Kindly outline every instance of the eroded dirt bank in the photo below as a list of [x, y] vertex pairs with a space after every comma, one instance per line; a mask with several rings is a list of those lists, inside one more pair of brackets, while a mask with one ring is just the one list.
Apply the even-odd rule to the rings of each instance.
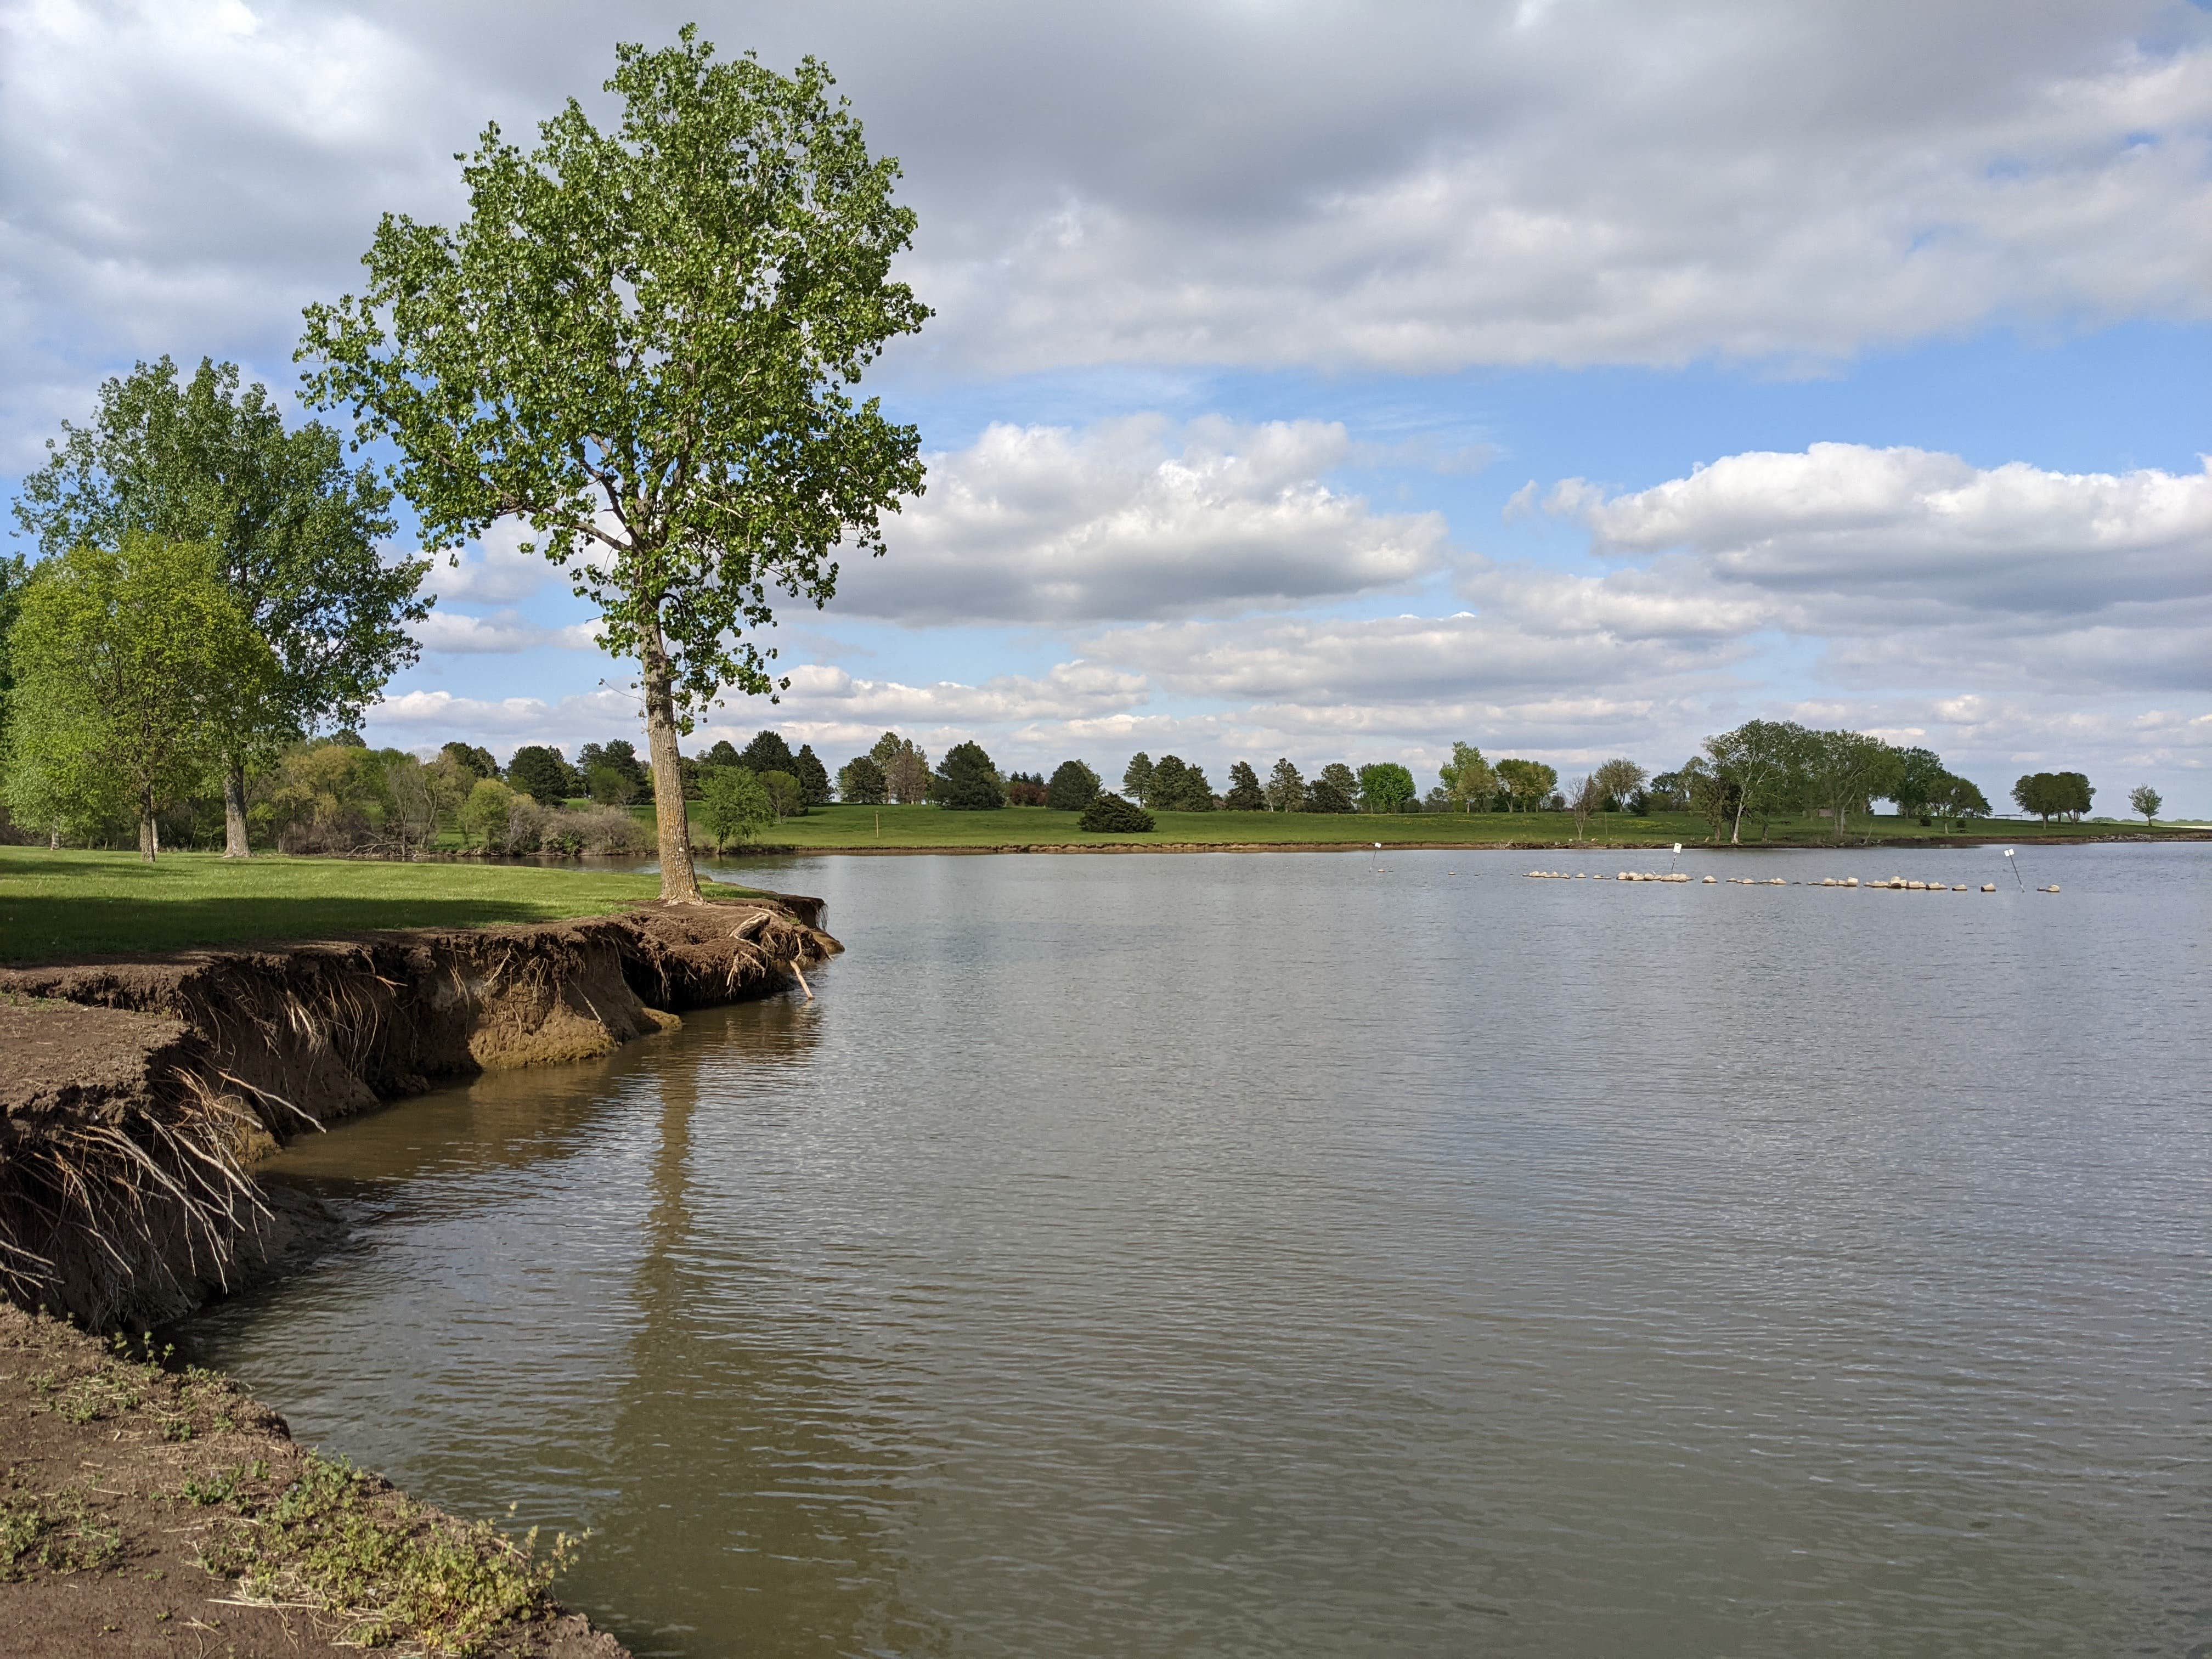
[[486, 1071], [587, 1058], [675, 1024], [681, 1011], [776, 994], [840, 946], [819, 927], [819, 901], [781, 896], [683, 907], [647, 906], [607, 916], [531, 926], [392, 933], [333, 942], [203, 949], [170, 957], [0, 969], [0, 1291], [21, 1305], [49, 1307], [95, 1329], [152, 1326], [258, 1274], [319, 1223], [319, 1215], [256, 1185], [250, 1167], [283, 1140], [374, 1104]]

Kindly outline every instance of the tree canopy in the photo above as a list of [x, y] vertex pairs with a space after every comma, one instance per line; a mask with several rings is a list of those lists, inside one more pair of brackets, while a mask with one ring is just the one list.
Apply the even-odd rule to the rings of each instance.
[[2012, 788], [2013, 799], [2023, 811], [2034, 813], [2047, 823], [2052, 817], [2079, 818], [2088, 811], [2096, 790], [2084, 775], [2075, 772], [2043, 772], [2021, 776]]
[[1486, 808], [1498, 790], [1498, 778], [1477, 746], [1455, 740], [1450, 758], [1439, 769], [1440, 781], [1447, 797], [1462, 811], [1470, 811], [1478, 801]]
[[910, 739], [887, 730], [870, 750], [870, 757], [883, 770], [889, 798], [901, 805], [920, 803], [927, 799], [931, 774], [926, 752]]
[[1223, 797], [1223, 805], [1228, 811], [1251, 811], [1266, 810], [1268, 803], [1255, 771], [1249, 763], [1240, 760], [1231, 764], [1229, 773], [1230, 787]]
[[427, 616], [431, 602], [417, 593], [428, 560], [385, 560], [376, 544], [393, 530], [390, 491], [370, 466], [347, 467], [340, 434], [312, 420], [289, 432], [262, 384], [240, 388], [237, 366], [204, 360], [187, 382], [166, 356], [102, 383], [91, 421], [82, 428], [65, 422], [45, 465], [25, 477], [14, 514], [49, 558], [85, 542], [112, 549], [130, 532], [212, 549], [219, 576], [276, 659], [279, 672], [252, 707], [239, 706], [223, 741], [228, 854], [246, 855], [245, 765], [291, 736], [357, 721], [393, 672], [415, 661], [420, 649], [405, 626]]
[[2145, 818], [2147, 827], [2154, 827], [2156, 817], [2163, 805], [2162, 797], [2155, 788], [2146, 785], [2137, 787], [2130, 791], [2130, 802], [2132, 811]]
[[112, 548], [86, 542], [39, 564], [23, 594], [12, 631], [18, 705], [8, 729], [7, 786], [11, 809], [27, 822], [49, 825], [106, 811], [125, 811], [139, 823], [141, 854], [150, 861], [158, 851], [156, 814], [169, 800], [191, 789], [221, 762], [226, 743], [252, 710], [276, 694], [283, 668], [223, 579], [217, 550], [128, 529]]
[[1277, 811], [1295, 811], [1305, 810], [1307, 804], [1307, 787], [1299, 769], [1286, 757], [1279, 757], [1273, 768], [1264, 790], [1269, 809]]
[[603, 133], [572, 98], [526, 155], [489, 125], [462, 171], [471, 210], [453, 230], [387, 214], [363, 260], [370, 276], [362, 294], [308, 307], [301, 354], [317, 403], [347, 406], [400, 452], [397, 475], [431, 548], [453, 549], [511, 515], [601, 615], [603, 647], [638, 662], [658, 801], [663, 898], [697, 900], [681, 783], [680, 732], [726, 690], [774, 696], [773, 651], [756, 636], [774, 622], [772, 591], [820, 605], [835, 593], [839, 546], [881, 554], [880, 516], [922, 488], [918, 433], [847, 393], [888, 341], [919, 329], [928, 313], [890, 268], [913, 238], [914, 215], [893, 201], [896, 161], [873, 155], [825, 67], [809, 57], [786, 77], [747, 58], [721, 62], [688, 25], [665, 51], [622, 44], [608, 89], [623, 106], [618, 131]]
[[1358, 775], [1361, 803], [1371, 812], [1396, 812], [1419, 793], [1409, 769], [1397, 763], [1376, 763], [1360, 767]]
[[577, 780], [559, 749], [543, 745], [526, 745], [515, 750], [507, 770], [510, 784], [543, 805], [557, 806], [576, 790]]
[[1125, 769], [1122, 786], [1127, 798], [1141, 805], [1150, 805], [1155, 770], [1154, 763], [1146, 751], [1137, 751]]
[[1047, 805], [1054, 810], [1081, 811], [1099, 794], [1102, 782], [1096, 772], [1080, 760], [1065, 761], [1054, 770], [1047, 786]]
[[945, 755], [932, 781], [930, 796], [937, 804], [951, 810], [994, 810], [1006, 804], [1003, 782], [987, 752], [977, 743], [967, 742], [954, 745]]
[[842, 799], [848, 804], [874, 805], [884, 805], [887, 799], [886, 781], [882, 769], [872, 757], [864, 755], [854, 758], [840, 769], [837, 777], [839, 793]]
[[795, 757], [783, 737], [775, 731], [764, 729], [756, 733], [738, 756], [736, 763], [757, 775], [772, 770], [796, 774]]
[[1342, 763], [1331, 763], [1323, 767], [1307, 789], [1306, 810], [1321, 813], [1349, 813], [1355, 811], [1358, 781], [1349, 766]]
[[706, 769], [701, 782], [699, 817], [702, 827], [719, 853], [733, 842], [749, 842], [777, 816], [769, 792], [752, 771], [738, 766], [712, 766]]

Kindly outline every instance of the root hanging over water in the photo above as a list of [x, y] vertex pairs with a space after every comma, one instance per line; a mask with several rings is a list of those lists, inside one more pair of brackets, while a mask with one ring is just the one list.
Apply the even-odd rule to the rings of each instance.
[[590, 1058], [677, 1024], [676, 1011], [777, 994], [841, 947], [814, 925], [813, 902], [746, 900], [524, 927], [414, 932], [282, 948], [198, 951], [172, 959], [0, 971], [0, 1296], [100, 1327], [170, 1318], [259, 1273], [315, 1221], [253, 1182], [250, 1167], [283, 1141], [378, 1103], [487, 1071]]

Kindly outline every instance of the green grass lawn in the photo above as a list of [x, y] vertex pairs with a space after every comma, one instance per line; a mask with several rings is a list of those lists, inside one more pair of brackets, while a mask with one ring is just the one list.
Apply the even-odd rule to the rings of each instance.
[[151, 866], [131, 853], [49, 852], [37, 848], [0, 847], [0, 962], [48, 961], [127, 951], [156, 951], [248, 939], [313, 939], [382, 928], [542, 921], [603, 913], [658, 896], [657, 877], [533, 866], [387, 862], [267, 856], [232, 863], [208, 853], [166, 854]]
[[[1569, 842], [1575, 835], [1574, 819], [1565, 813], [1507, 814], [1321, 815], [1260, 812], [1159, 812], [1154, 833], [1129, 836], [1085, 833], [1078, 828], [1078, 814], [1037, 808], [1007, 808], [992, 811], [953, 811], [922, 805], [872, 807], [831, 805], [784, 821], [762, 832], [762, 846], [811, 850], [1183, 843], [1287, 845], [1428, 842], [1471, 846]], [[1589, 846], [1645, 847], [1702, 843], [1709, 832], [1704, 820], [1687, 815], [1601, 814], [1589, 820]], [[2027, 841], [2046, 836], [2128, 832], [2129, 825], [2007, 823], [1979, 826], [1972, 834]], [[1870, 831], [1881, 841], [1940, 839], [1948, 832], [1905, 817], [1853, 820], [1850, 838], [1856, 844]], [[1772, 823], [1766, 844], [1807, 844], [1831, 839], [1826, 823], [1808, 818]], [[1747, 826], [1746, 843], [1758, 845], [1756, 828]]]

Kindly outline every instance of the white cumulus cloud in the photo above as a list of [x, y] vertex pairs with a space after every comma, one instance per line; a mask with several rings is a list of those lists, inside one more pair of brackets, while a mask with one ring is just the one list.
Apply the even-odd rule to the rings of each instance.
[[908, 622], [1072, 622], [1180, 616], [1350, 594], [1403, 582], [1437, 568], [1446, 530], [1437, 513], [1385, 514], [1323, 482], [1322, 475], [1347, 459], [1352, 444], [1341, 425], [1309, 421], [1242, 424], [1212, 416], [1176, 426], [1157, 416], [1103, 422], [1085, 429], [992, 424], [969, 448], [931, 457], [928, 493], [888, 526], [890, 557], [850, 569], [839, 595], [840, 611]]

